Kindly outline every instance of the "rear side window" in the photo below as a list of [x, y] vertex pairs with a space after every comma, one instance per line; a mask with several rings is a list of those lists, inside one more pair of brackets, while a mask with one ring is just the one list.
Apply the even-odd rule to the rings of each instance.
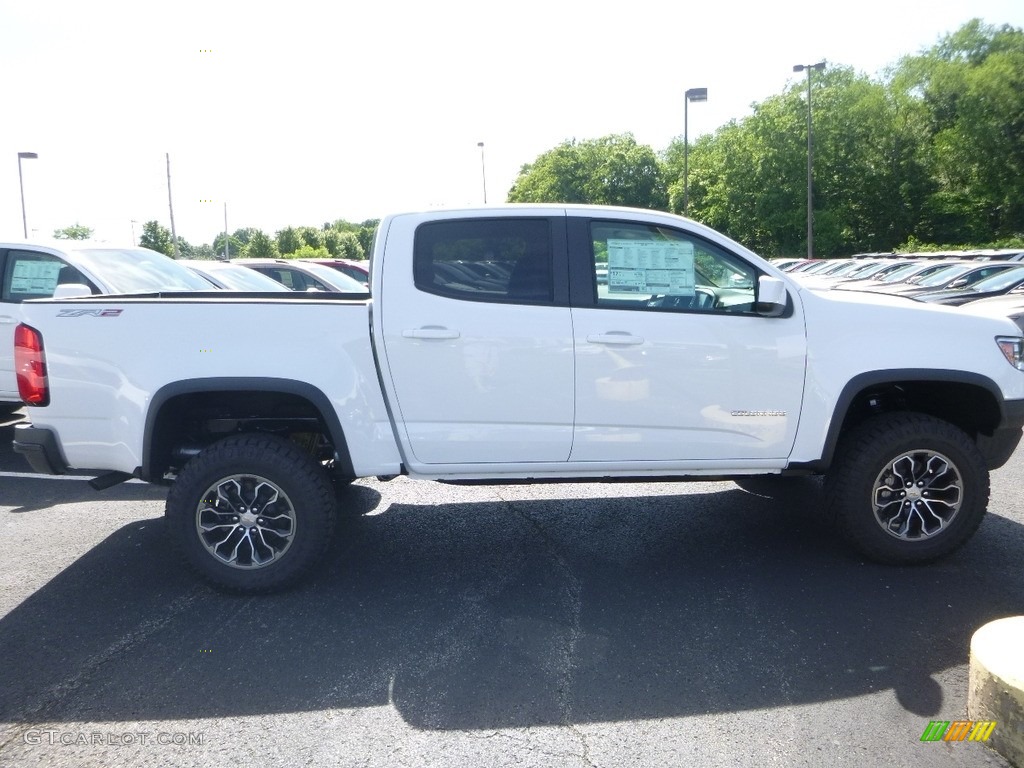
[[553, 302], [552, 253], [550, 223], [543, 219], [510, 219], [447, 220], [423, 224], [416, 230], [414, 250], [414, 283], [419, 290], [457, 299], [523, 303], [549, 303]]

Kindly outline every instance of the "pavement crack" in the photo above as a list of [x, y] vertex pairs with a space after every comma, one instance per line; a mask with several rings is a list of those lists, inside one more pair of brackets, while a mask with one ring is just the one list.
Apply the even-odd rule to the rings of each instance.
[[585, 735], [574, 722], [576, 669], [580, 642], [583, 636], [582, 626], [582, 583], [563, 548], [542, 523], [529, 513], [527, 506], [521, 503], [513, 505], [498, 492], [498, 496], [504, 502], [536, 532], [555, 564], [564, 575], [560, 591], [567, 619], [564, 640], [556, 651], [555, 681], [561, 725], [569, 730], [580, 743], [582, 751], [581, 760], [585, 765], [594, 766], [590, 754], [590, 748]]
[[27, 704], [20, 716], [21, 725], [11, 737], [0, 744], [0, 750], [39, 722], [46, 722], [46, 713], [75, 693], [102, 668], [168, 625], [180, 615], [186, 612], [205, 588], [196, 586], [173, 601], [160, 616], [142, 622], [113, 642], [104, 649], [88, 658], [75, 673], [56, 683], [41, 693], [34, 703]]

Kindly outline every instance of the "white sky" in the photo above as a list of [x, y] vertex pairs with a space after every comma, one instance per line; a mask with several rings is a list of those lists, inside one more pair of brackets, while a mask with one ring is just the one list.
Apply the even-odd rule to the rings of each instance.
[[707, 86], [710, 100], [689, 107], [690, 140], [750, 111], [750, 105], [779, 92], [796, 77], [792, 65], [825, 59], [873, 75], [905, 54], [917, 53], [975, 16], [990, 24], [1024, 27], [1022, 0], [862, 0], [856, 3], [745, 0], [702, 3], [638, 0], [614, 5], [598, 0], [522, 0], [504, 4], [447, 0], [337, 2], [333, 0], [140, 2], [136, 0], [0, 0], [0, 238], [22, 236], [17, 152], [37, 152], [40, 158], [22, 161], [28, 228], [40, 238], [76, 222], [94, 228], [99, 238], [128, 242], [150, 218], [169, 226], [165, 153], [170, 153], [176, 232], [193, 244], [210, 242], [223, 227], [226, 201], [229, 229], [254, 226], [270, 234], [287, 225], [319, 225], [340, 218], [356, 222], [395, 211], [483, 202], [479, 141], [483, 141], [488, 203], [502, 202], [522, 165], [568, 138], [587, 139], [628, 131], [658, 152], [683, 133], [683, 91]]

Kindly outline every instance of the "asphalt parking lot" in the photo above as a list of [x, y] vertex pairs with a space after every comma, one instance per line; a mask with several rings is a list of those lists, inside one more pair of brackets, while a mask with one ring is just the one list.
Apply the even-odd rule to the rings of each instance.
[[165, 545], [161, 517], [165, 490], [133, 482], [97, 494], [83, 480], [35, 477], [9, 447], [11, 424], [0, 424], [0, 519], [3, 547], [0, 607], [0, 766], [685, 766], [1006, 766], [1007, 762], [978, 743], [921, 743], [928, 721], [966, 718], [968, 645], [973, 631], [994, 618], [1024, 614], [1024, 451], [993, 475], [992, 511], [970, 544], [940, 564], [911, 568], [882, 567], [861, 561], [817, 515], [818, 485], [797, 480], [785, 491], [748, 492], [732, 482], [459, 487], [409, 481], [359, 482], [348, 493], [353, 515], [336, 537], [328, 566], [298, 590], [267, 597], [232, 597], [215, 592], [188, 575]]

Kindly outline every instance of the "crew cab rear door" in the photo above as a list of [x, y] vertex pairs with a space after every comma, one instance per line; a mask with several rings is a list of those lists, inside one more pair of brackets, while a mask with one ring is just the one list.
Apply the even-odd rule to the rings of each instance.
[[430, 465], [459, 465], [489, 463], [564, 462], [569, 458], [573, 435], [574, 361], [571, 319], [569, 307], [564, 215], [545, 208], [515, 216], [459, 212], [395, 217], [388, 226], [380, 269], [380, 285], [374, 287], [373, 322], [381, 325], [374, 338], [383, 340], [382, 374], [408, 463]]

